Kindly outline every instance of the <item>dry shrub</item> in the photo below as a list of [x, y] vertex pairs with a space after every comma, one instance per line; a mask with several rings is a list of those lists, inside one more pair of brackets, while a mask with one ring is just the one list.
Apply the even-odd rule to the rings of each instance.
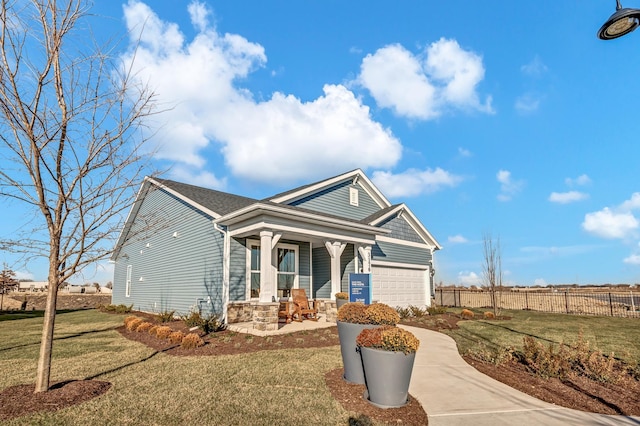
[[463, 319], [469, 319], [467, 320], [473, 319], [475, 315], [474, 314], [471, 310], [465, 309], [464, 308], [461, 312], [461, 315]]
[[360, 303], [346, 303], [338, 310], [337, 315], [337, 320], [343, 322], [359, 324], [369, 324], [369, 319], [366, 312], [367, 308], [364, 304]]
[[171, 333], [170, 333], [169, 337], [168, 337], [171, 342], [172, 343], [176, 344], [180, 344], [185, 336], [185, 334], [181, 331], [175, 331]]
[[153, 326], [148, 329], [148, 333], [153, 336], [156, 336], [157, 334], [157, 329], [160, 327], [156, 325], [151, 325]]
[[137, 318], [130, 320], [126, 325], [126, 329], [129, 331], [135, 331], [139, 325], [143, 322], [143, 320], [139, 318]]
[[135, 330], [137, 332], [148, 332], [151, 327], [152, 329], [153, 325], [153, 324], [145, 321], [145, 322], [140, 323]]
[[170, 326], [158, 326], [156, 330], [156, 336], [160, 339], [167, 339], [173, 331]]
[[416, 352], [419, 346], [420, 342], [411, 332], [394, 326], [385, 325], [378, 328], [364, 330], [357, 336], [356, 341], [357, 345], [365, 347], [380, 349], [388, 351], [401, 352], [407, 354]]
[[484, 312], [483, 317], [484, 315], [484, 319], [490, 320], [495, 319], [495, 314], [493, 312], [487, 311], [488, 312]]
[[204, 345], [204, 341], [203, 340], [198, 334], [194, 333], [190, 333], [185, 336], [184, 337], [181, 342], [181, 347], [185, 349], [192, 349], [203, 346]]
[[130, 322], [139, 318], [135, 316], [128, 316], [124, 319], [124, 324], [126, 328]]

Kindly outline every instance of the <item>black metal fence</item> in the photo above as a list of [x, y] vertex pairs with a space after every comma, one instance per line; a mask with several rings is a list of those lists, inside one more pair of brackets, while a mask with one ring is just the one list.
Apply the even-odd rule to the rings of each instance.
[[[628, 291], [608, 292], [596, 291], [590, 292], [549, 290], [545, 291], [519, 290], [506, 289], [496, 292], [497, 307], [501, 309], [523, 310], [584, 315], [593, 315], [623, 317], [640, 317], [640, 291]], [[436, 289], [435, 296], [435, 301], [439, 306], [482, 308], [492, 308], [491, 292], [466, 289]]]

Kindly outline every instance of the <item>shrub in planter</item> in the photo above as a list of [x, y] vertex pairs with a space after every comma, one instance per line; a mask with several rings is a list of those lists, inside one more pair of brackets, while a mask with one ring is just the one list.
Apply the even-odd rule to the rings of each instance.
[[348, 293], [344, 292], [339, 292], [335, 294], [336, 299], [344, 300], [348, 300]]
[[382, 326], [375, 329], [363, 330], [356, 339], [362, 360], [367, 391], [365, 395], [368, 401], [377, 406], [383, 408], [400, 407], [405, 405], [408, 401], [408, 392], [415, 355], [420, 343], [418, 339], [409, 331], [391, 326]]
[[200, 336], [195, 333], [190, 333], [183, 337], [181, 344], [181, 347], [185, 349], [191, 349], [203, 346], [204, 345], [204, 341]]
[[398, 313], [394, 309], [387, 305], [379, 303], [367, 306], [361, 303], [347, 303], [338, 310], [337, 323], [344, 369], [344, 379], [350, 383], [365, 384], [365, 379], [361, 359], [356, 349], [356, 338], [363, 329], [377, 328], [381, 325], [395, 325], [400, 320]]

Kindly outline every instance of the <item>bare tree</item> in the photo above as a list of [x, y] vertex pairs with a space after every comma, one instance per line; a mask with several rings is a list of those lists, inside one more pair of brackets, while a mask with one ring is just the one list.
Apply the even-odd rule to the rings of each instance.
[[484, 282], [490, 292], [491, 302], [494, 314], [497, 316], [499, 315], [502, 286], [502, 281], [503, 275], [502, 271], [501, 256], [500, 241], [499, 237], [494, 241], [492, 235], [487, 233], [483, 237], [483, 262], [482, 269]]
[[25, 255], [25, 261], [36, 255], [48, 258], [48, 291], [37, 371], [35, 392], [47, 391], [49, 387], [57, 292], [60, 286], [84, 268], [108, 257], [125, 215], [135, 196], [135, 190], [149, 164], [149, 152], [142, 149], [145, 137], [144, 119], [154, 112], [153, 94], [144, 86], [135, 85], [128, 70], [92, 39], [89, 22], [89, 0], [0, 0], [0, 156], [3, 166], [0, 172], [0, 195], [32, 208], [32, 214], [19, 237], [9, 241], [0, 241], [0, 245]]

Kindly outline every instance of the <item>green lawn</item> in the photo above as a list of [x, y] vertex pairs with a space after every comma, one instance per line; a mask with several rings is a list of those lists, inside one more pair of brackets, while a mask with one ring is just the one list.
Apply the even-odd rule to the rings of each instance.
[[[553, 314], [530, 311], [503, 311], [503, 315], [513, 317], [509, 320], [497, 320], [492, 321], [476, 320], [459, 322], [460, 329], [447, 332], [456, 340], [461, 353], [481, 349], [490, 349], [511, 347], [522, 348], [523, 336], [533, 336], [542, 342], [558, 344], [563, 342], [570, 344], [577, 341], [581, 331], [584, 340], [589, 342], [592, 349], [598, 349], [606, 353], [614, 352], [615, 356], [623, 359], [633, 365], [640, 364], [640, 319]], [[477, 318], [482, 318], [482, 311], [473, 309]]]
[[[181, 425], [185, 424], [252, 425], [346, 424], [350, 414], [333, 399], [324, 383], [324, 373], [341, 365], [339, 347], [268, 351], [244, 355], [213, 357], [171, 357], [121, 337], [113, 328], [121, 325], [125, 315], [112, 315], [90, 310], [57, 315], [52, 380], [95, 378], [111, 382], [113, 386], [106, 394], [89, 402], [53, 413], [43, 413], [17, 419], [6, 424], [104, 425], [143, 424]], [[17, 384], [34, 382], [42, 318], [32, 318], [0, 322], [0, 389]]]

